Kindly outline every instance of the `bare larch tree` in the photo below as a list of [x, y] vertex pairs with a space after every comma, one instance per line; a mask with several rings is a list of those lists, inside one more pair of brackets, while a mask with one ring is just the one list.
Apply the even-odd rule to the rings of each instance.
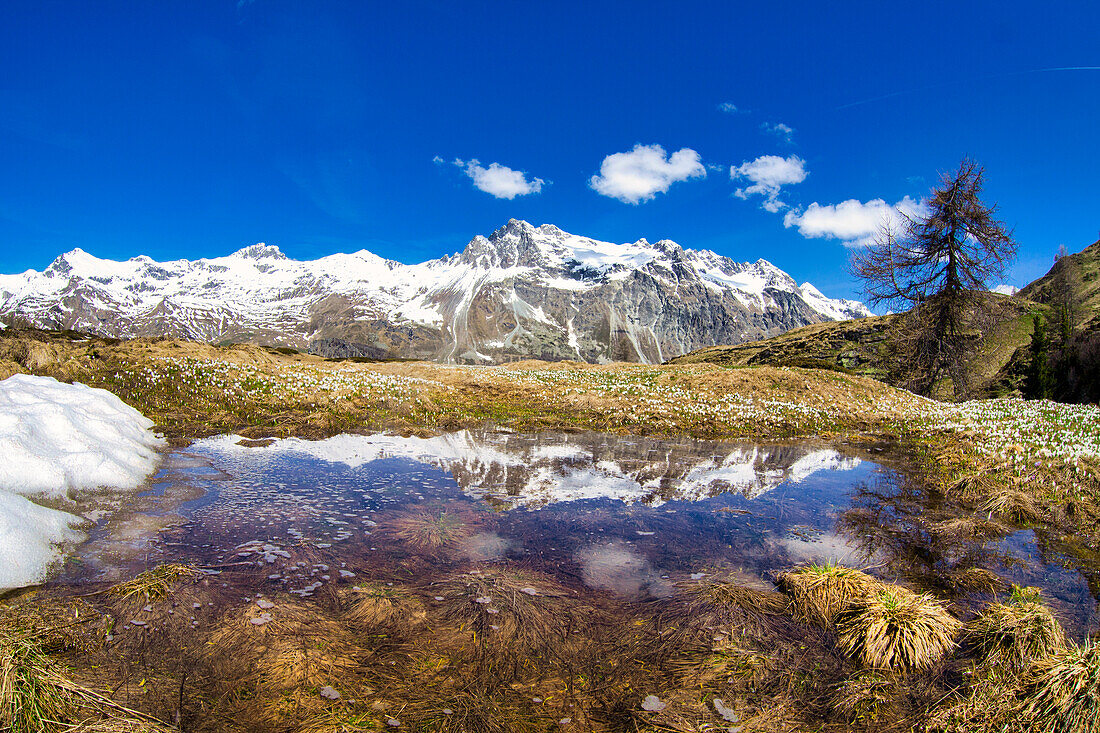
[[943, 375], [951, 378], [956, 398], [964, 398], [967, 386], [965, 363], [976, 329], [981, 331], [980, 314], [990, 301], [985, 295], [989, 281], [1002, 277], [1017, 253], [1010, 229], [996, 219], [997, 205], [985, 205], [980, 197], [985, 169], [969, 159], [963, 159], [956, 172], [943, 174], [926, 205], [929, 213], [925, 216], [901, 215], [901, 226], [885, 225], [874, 243], [852, 256], [851, 271], [862, 283], [871, 303], [901, 310], [911, 309], [898, 332], [898, 356], [905, 364], [910, 388], [927, 393]]

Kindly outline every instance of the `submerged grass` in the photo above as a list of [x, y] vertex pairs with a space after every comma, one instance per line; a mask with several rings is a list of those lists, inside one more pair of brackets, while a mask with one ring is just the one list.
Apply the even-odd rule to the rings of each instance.
[[503, 567], [485, 567], [470, 572], [458, 573], [432, 587], [443, 620], [456, 627], [463, 634], [470, 633], [479, 657], [486, 655], [510, 664], [543, 663], [574, 648], [582, 639], [587, 625], [600, 622], [601, 614], [597, 609], [583, 601], [551, 577], [533, 571]]
[[374, 583], [357, 585], [339, 594], [344, 610], [343, 617], [352, 625], [369, 630], [381, 626], [396, 626], [407, 629], [421, 625], [425, 622], [427, 615], [422, 603], [407, 591], [389, 586]]
[[384, 529], [396, 539], [416, 550], [431, 553], [453, 548], [462, 540], [468, 538], [472, 533], [470, 522], [458, 514], [444, 511], [415, 511], [404, 513], [394, 518]]
[[847, 722], [856, 724], [871, 725], [883, 720], [897, 717], [897, 700], [900, 690], [897, 680], [890, 675], [879, 670], [865, 670], [835, 686], [830, 702], [832, 709]]
[[204, 576], [203, 572], [191, 565], [167, 563], [141, 573], [129, 580], [115, 585], [107, 590], [111, 594], [126, 599], [136, 596], [142, 596], [147, 599], [162, 598], [168, 595], [174, 583], [182, 579], [194, 579]]

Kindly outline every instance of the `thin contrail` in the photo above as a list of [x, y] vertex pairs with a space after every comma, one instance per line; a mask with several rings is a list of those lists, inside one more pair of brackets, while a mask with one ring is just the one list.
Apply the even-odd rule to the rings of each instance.
[[1037, 73], [1068, 71], [1100, 71], [1100, 66], [1067, 66], [1065, 67], [1053, 67], [1002, 73], [989, 75], [939, 84], [924, 86], [890, 93], [846, 104], [836, 107], [833, 111], [838, 111], [849, 108], [908, 94], [936, 89], [974, 81], [982, 81], [997, 78]]

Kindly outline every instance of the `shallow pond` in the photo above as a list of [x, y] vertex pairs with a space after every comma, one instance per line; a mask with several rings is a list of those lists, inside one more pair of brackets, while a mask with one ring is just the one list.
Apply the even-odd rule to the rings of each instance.
[[984, 567], [1009, 582], [1040, 586], [1070, 633], [1079, 638], [1097, 629], [1097, 603], [1084, 571], [1046, 547], [1043, 538], [949, 506], [911, 473], [889, 447], [808, 444], [757, 446], [686, 440], [660, 440], [586, 433], [517, 433], [464, 431], [428, 439], [345, 435], [322, 441], [248, 441], [230, 436], [199, 441], [170, 455], [134, 502], [98, 524], [54, 583], [64, 584], [123, 577], [160, 562], [193, 562], [215, 570], [230, 588], [239, 571], [247, 571], [249, 585], [240, 594], [288, 592], [304, 598], [364, 581], [377, 574], [431, 584], [434, 575], [489, 564], [513, 565], [554, 576], [563, 583], [631, 601], [671, 596], [684, 584], [717, 575], [765, 588], [778, 571], [809, 561], [834, 561], [932, 590], [962, 606], [987, 602], [990, 598], [958, 581], [969, 567]]

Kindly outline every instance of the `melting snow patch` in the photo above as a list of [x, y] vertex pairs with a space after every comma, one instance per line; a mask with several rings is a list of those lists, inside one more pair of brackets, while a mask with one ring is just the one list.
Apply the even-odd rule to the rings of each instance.
[[0, 589], [15, 588], [35, 583], [43, 580], [50, 565], [57, 557], [54, 545], [79, 541], [84, 535], [71, 528], [83, 521], [74, 515], [40, 506], [21, 496], [10, 494], [0, 490]]
[[43, 581], [50, 566], [60, 557], [59, 545], [78, 542], [84, 535], [74, 528], [84, 521], [72, 514], [39, 505], [19, 495], [38, 495], [62, 500], [74, 491], [99, 488], [134, 489], [153, 471], [161, 455], [156, 451], [164, 442], [150, 431], [153, 423], [109, 392], [79, 384], [66, 384], [49, 377], [15, 375], [0, 382], [0, 473], [0, 590], [25, 586]]
[[65, 496], [69, 491], [105, 487], [129, 489], [137, 487], [152, 471], [161, 457], [157, 450], [164, 442], [150, 431], [153, 423], [108, 391], [79, 384], [65, 384], [49, 377], [16, 375], [0, 382], [0, 452], [6, 458], [0, 466], [0, 488], [17, 493]]

